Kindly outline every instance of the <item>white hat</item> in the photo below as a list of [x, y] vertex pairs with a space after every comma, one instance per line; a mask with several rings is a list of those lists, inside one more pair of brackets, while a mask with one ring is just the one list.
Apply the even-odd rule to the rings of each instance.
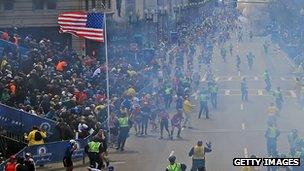
[[72, 144], [76, 144], [76, 141], [73, 139], [72, 138], [69, 142]]

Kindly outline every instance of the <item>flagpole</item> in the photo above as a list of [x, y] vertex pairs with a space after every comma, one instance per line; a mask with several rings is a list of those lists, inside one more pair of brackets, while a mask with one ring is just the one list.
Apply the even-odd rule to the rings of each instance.
[[107, 125], [109, 133], [108, 136], [108, 140], [112, 139], [111, 138], [109, 125], [110, 125], [110, 103], [109, 82], [109, 66], [108, 57], [107, 40], [107, 28], [106, 13], [104, 13], [104, 30], [105, 46], [105, 50], [106, 66], [106, 81], [107, 97]]

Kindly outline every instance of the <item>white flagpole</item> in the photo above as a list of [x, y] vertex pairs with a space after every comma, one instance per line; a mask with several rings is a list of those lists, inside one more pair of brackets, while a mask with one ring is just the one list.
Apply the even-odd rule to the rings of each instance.
[[110, 139], [111, 138], [109, 125], [110, 125], [110, 103], [109, 82], [109, 66], [108, 57], [107, 40], [107, 26], [106, 17], [106, 13], [104, 13], [104, 34], [105, 46], [105, 50], [106, 66], [106, 81], [107, 97], [107, 124], [109, 133], [108, 138], [109, 141]]

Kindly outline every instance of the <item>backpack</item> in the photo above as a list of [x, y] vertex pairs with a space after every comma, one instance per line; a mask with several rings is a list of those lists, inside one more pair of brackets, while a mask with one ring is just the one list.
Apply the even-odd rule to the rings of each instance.
[[36, 131], [34, 136], [34, 140], [37, 141], [41, 141], [43, 138], [40, 132], [38, 131]]

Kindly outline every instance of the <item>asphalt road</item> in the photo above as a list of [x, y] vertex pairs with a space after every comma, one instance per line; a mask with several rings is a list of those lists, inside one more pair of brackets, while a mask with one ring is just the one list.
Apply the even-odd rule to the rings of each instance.
[[[264, 134], [267, 127], [266, 124], [267, 115], [266, 110], [270, 103], [275, 99], [264, 90], [263, 71], [268, 68], [272, 80], [273, 88], [280, 86], [283, 91], [285, 100], [284, 107], [278, 122], [278, 127], [282, 133], [279, 139], [279, 144], [278, 148], [280, 152], [284, 153], [288, 152], [287, 133], [293, 128], [298, 128], [302, 136], [304, 127], [301, 123], [304, 118], [303, 113], [298, 108], [296, 101], [296, 95], [294, 89], [294, 79], [293, 68], [291, 64], [284, 53], [280, 51], [275, 44], [271, 44], [269, 56], [264, 54], [262, 44], [266, 38], [255, 37], [251, 42], [247, 38], [236, 48], [235, 46], [233, 56], [228, 56], [225, 64], [219, 56], [219, 51], [215, 50], [214, 54], [215, 58], [212, 65], [215, 75], [220, 87], [219, 109], [215, 110], [211, 109], [211, 120], [197, 119], [197, 108], [193, 112], [193, 123], [194, 129], [183, 129], [182, 134], [183, 140], [158, 140], [158, 134], [152, 133], [147, 137], [139, 137], [131, 136], [128, 140], [125, 152], [112, 155], [116, 160], [123, 162], [117, 163], [116, 170], [131, 171], [135, 170], [150, 171], [163, 171], [167, 164], [167, 158], [172, 153], [176, 156], [178, 161], [185, 163], [190, 169], [191, 165], [191, 160], [187, 155], [191, 147], [200, 139], [204, 141], [208, 140], [212, 142], [213, 152], [207, 155], [207, 169], [211, 171], [236, 171], [242, 168], [232, 166], [232, 159], [236, 157], [250, 156], [252, 154], [262, 157], [266, 157], [266, 148]], [[249, 103], [242, 103], [240, 97], [240, 81], [243, 76], [247, 76], [249, 89]], [[250, 72], [247, 66], [246, 54], [250, 51], [256, 55], [253, 68]], [[242, 60], [241, 69], [240, 73], [236, 72], [235, 61], [236, 52], [240, 55]], [[231, 40], [234, 45], [237, 43]], [[193, 103], [198, 103], [193, 99]], [[266, 168], [260, 168], [262, 171]], [[228, 41], [227, 48], [230, 43]]]
[[[197, 119], [198, 107], [192, 112], [192, 117], [194, 129], [183, 129], [182, 134], [183, 139], [170, 141], [169, 139], [159, 140], [159, 133], [151, 133], [145, 137], [137, 137], [133, 134], [128, 138], [124, 152], [119, 152], [113, 151], [110, 158], [115, 161], [113, 164], [118, 171], [160, 171], [164, 170], [168, 163], [167, 159], [170, 154], [174, 154], [177, 158], [177, 160], [187, 165], [189, 171], [191, 166], [191, 159], [187, 156], [190, 149], [198, 140], [211, 141], [213, 149], [212, 153], [207, 154], [207, 170], [212, 171], [238, 171], [242, 168], [232, 166], [232, 159], [236, 157], [246, 157], [254, 154], [260, 157], [266, 157], [266, 148], [264, 134], [267, 127], [266, 124], [267, 115], [266, 111], [269, 104], [274, 101], [273, 97], [267, 93], [264, 89], [263, 73], [265, 69], [269, 70], [272, 81], [273, 88], [280, 86], [283, 92], [285, 102], [278, 123], [278, 127], [282, 133], [279, 138], [278, 148], [280, 152], [284, 153], [288, 152], [289, 148], [287, 140], [287, 133], [293, 128], [298, 128], [300, 135], [303, 135], [304, 129], [302, 122], [304, 118], [303, 111], [300, 111], [296, 101], [296, 94], [294, 90], [294, 77], [292, 65], [284, 53], [280, 51], [275, 44], [271, 44], [268, 55], [264, 55], [262, 44], [266, 38], [256, 37], [251, 41], [246, 38], [237, 48], [234, 40], [228, 42], [226, 48], [231, 42], [235, 45], [233, 57], [228, 55], [226, 64], [224, 63], [219, 55], [219, 48], [215, 48], [212, 67], [214, 71], [220, 88], [219, 105], [219, 109], [210, 111], [211, 116], [211, 120]], [[247, 76], [249, 91], [249, 103], [242, 103], [240, 96], [240, 81], [243, 76]], [[253, 52], [256, 57], [252, 71], [248, 70], [246, 55], [249, 51]], [[236, 54], [240, 54], [242, 61], [240, 74], [237, 72], [235, 64]], [[83, 171], [85, 167], [81, 166], [74, 169], [77, 171]], [[45, 168], [39, 170], [56, 170], [55, 164], [52, 168]], [[197, 105], [197, 101], [193, 97], [192, 102]], [[197, 53], [198, 57], [200, 50], [198, 46]], [[260, 170], [266, 170], [261, 167]], [[172, 108], [172, 115], [174, 111]]]

